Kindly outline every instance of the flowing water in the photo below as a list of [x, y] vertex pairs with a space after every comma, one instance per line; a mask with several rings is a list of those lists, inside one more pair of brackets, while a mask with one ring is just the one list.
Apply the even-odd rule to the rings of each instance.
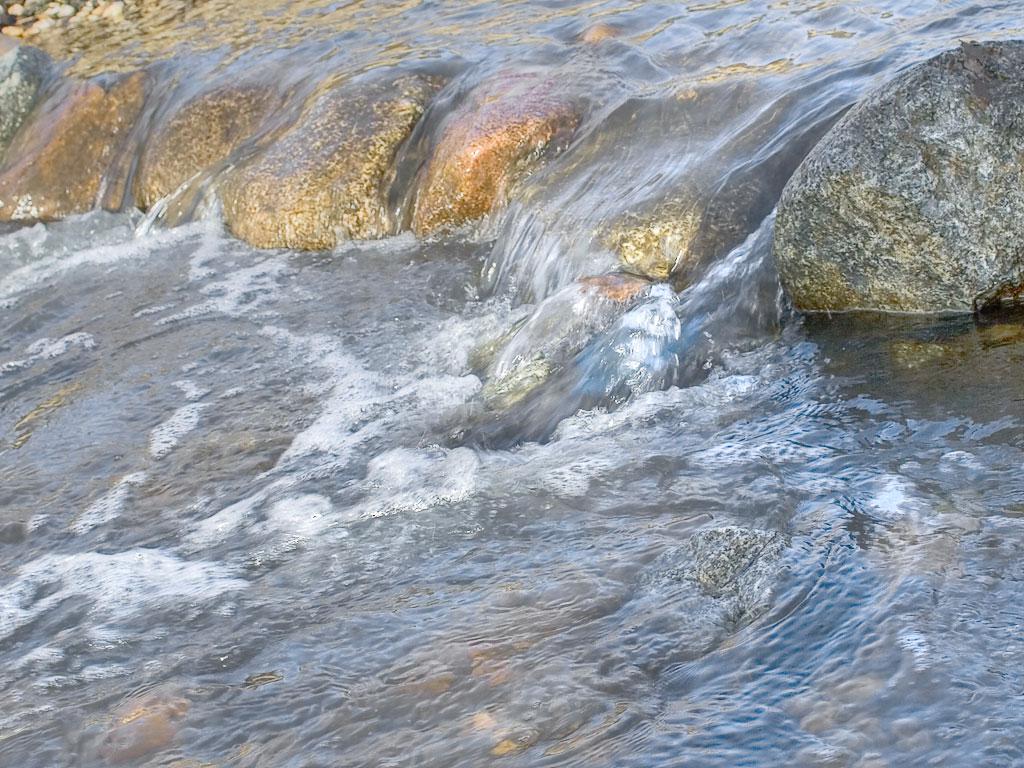
[[[171, 63], [181, 91], [246, 72], [301, 91], [321, 76], [388, 65], [449, 70], [455, 79], [437, 103], [500, 67], [537, 67], [564, 73], [587, 101], [586, 121], [570, 147], [527, 181], [505, 212], [452, 236], [421, 243], [408, 234], [320, 253], [257, 251], [226, 236], [214, 210], [177, 229], [131, 214], [97, 213], [0, 233], [0, 765], [19, 766], [437, 766], [771, 766], [1024, 765], [1024, 318], [801, 318], [788, 311], [770, 259], [771, 214], [779, 189], [807, 149], [856, 98], [906, 65], [965, 40], [1021, 36], [1019, 2], [842, 2], [321, 2], [168, 4], [149, 21], [162, 49], [186, 41]], [[613, 264], [592, 233], [619, 215], [693, 189], [724, 189], [740, 185], [746, 240], [713, 250], [680, 287], [653, 286], [630, 309], [606, 314], [572, 282]], [[519, 346], [543, 345], [554, 329], [571, 329], [565, 366], [534, 394], [497, 415], [483, 407], [477, 348], [520, 324]], [[76, 60], [82, 71], [151, 61], [155, 49], [113, 38]], [[575, 40], [597, 21], [616, 26], [619, 35], [589, 47]], [[421, 134], [441, 119], [428, 110]]]

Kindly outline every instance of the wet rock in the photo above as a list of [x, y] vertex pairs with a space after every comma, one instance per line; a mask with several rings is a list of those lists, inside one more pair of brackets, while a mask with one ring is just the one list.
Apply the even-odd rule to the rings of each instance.
[[8, 161], [0, 172], [0, 221], [52, 221], [99, 206], [116, 211], [123, 205], [128, 172], [129, 137], [145, 98], [146, 78], [143, 72], [113, 79], [66, 83], [50, 98], [35, 110], [8, 150]]
[[4, 157], [5, 152], [37, 101], [41, 87], [51, 71], [52, 63], [47, 55], [35, 48], [4, 43], [0, 41], [0, 104], [0, 158]]
[[873, 310], [911, 312], [970, 311], [1001, 301], [1019, 300], [1024, 289], [1024, 83], [1024, 41], [964, 45], [914, 67], [863, 100], [828, 133], [788, 183], [778, 209], [774, 246], [781, 279], [796, 307], [808, 311]]
[[651, 211], [643, 214], [629, 213], [610, 227], [602, 236], [603, 244], [617, 254], [624, 268], [659, 281], [668, 280], [671, 275], [699, 261], [691, 246], [697, 237], [701, 222], [701, 207], [698, 201], [685, 201], [678, 199], [661, 203]]
[[599, 22], [589, 26], [580, 34], [580, 41], [587, 44], [597, 44], [606, 40], [618, 37], [622, 33], [619, 28], [611, 24], [604, 22]]
[[582, 279], [545, 300], [529, 318], [516, 326], [504, 337], [492, 345], [495, 355], [488, 368], [483, 394], [486, 403], [492, 409], [503, 410], [519, 402], [544, 382], [633, 304], [642, 297], [651, 286], [650, 282], [631, 275], [610, 274]]
[[669, 570], [666, 575], [676, 580], [688, 580], [700, 586], [703, 591], [711, 597], [736, 599], [748, 612], [765, 602], [765, 593], [770, 591], [771, 583], [778, 574], [780, 558], [786, 546], [785, 538], [777, 532], [732, 526], [700, 530], [685, 541], [682, 552], [686, 559], [685, 563]]
[[136, 204], [144, 210], [175, 191], [195, 176], [227, 159], [236, 148], [258, 130], [274, 103], [273, 92], [267, 88], [255, 86], [226, 86], [196, 96], [181, 107], [148, 140], [138, 168], [133, 191]]
[[420, 237], [481, 218], [506, 202], [511, 187], [534, 168], [545, 153], [557, 150], [568, 142], [581, 120], [581, 104], [568, 94], [560, 78], [543, 72], [502, 72], [483, 82], [472, 90], [464, 103], [445, 120], [436, 146], [423, 174], [413, 210], [412, 229]]
[[185, 699], [154, 694], [125, 703], [115, 712], [112, 724], [100, 743], [99, 755], [110, 764], [134, 763], [146, 756], [167, 748], [174, 742], [181, 721], [188, 712], [189, 704]]
[[394, 229], [384, 209], [389, 178], [398, 147], [406, 139], [441, 83], [417, 74], [346, 83], [331, 87], [317, 96], [295, 124], [271, 146], [226, 176], [219, 189], [227, 227], [238, 237], [257, 247], [283, 247], [308, 250], [329, 249], [344, 240], [384, 237]]

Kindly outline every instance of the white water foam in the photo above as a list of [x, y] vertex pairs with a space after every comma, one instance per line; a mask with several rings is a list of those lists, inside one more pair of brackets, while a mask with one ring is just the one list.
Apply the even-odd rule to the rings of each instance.
[[87, 553], [45, 555], [21, 567], [10, 584], [0, 589], [0, 638], [7, 638], [16, 630], [70, 599], [78, 605], [87, 604], [90, 613], [107, 623], [123, 621], [147, 608], [208, 601], [229, 592], [246, 589], [247, 582], [237, 577], [228, 566], [207, 562], [182, 560], [155, 550], [137, 549], [113, 554]]
[[179, 443], [182, 437], [193, 430], [198, 426], [202, 412], [206, 409], [207, 405], [202, 403], [191, 403], [177, 409], [170, 418], [156, 427], [150, 432], [149, 451], [154, 458], [159, 459], [170, 453]]
[[223, 278], [203, 286], [199, 291], [209, 298], [174, 314], [164, 317], [156, 322], [159, 326], [210, 315], [220, 315], [228, 317], [240, 317], [259, 308], [278, 293], [278, 284], [288, 271], [287, 259], [282, 256], [272, 256], [253, 265], [236, 270]]
[[48, 255], [16, 268], [0, 280], [0, 307], [7, 308], [15, 304], [19, 293], [49, 281], [61, 275], [87, 265], [100, 266], [147, 258], [157, 248], [184, 242], [193, 237], [200, 231], [200, 225], [188, 225], [171, 230], [161, 231], [150, 235], [144, 240], [132, 240], [99, 245], [78, 250], [64, 248], [44, 249]]
[[121, 515], [125, 508], [132, 488], [145, 482], [147, 475], [142, 472], [127, 475], [117, 482], [111, 489], [92, 504], [74, 520], [71, 526], [72, 531], [79, 534], [85, 533], [100, 525], [107, 523]]
[[83, 332], [77, 332], [65, 336], [59, 339], [41, 338], [29, 345], [25, 350], [27, 357], [0, 365], [0, 376], [28, 368], [40, 361], [53, 359], [63, 355], [75, 348], [87, 350], [95, 349], [96, 343], [94, 337], [90, 334]]
[[379, 517], [398, 512], [421, 512], [438, 505], [457, 503], [470, 497], [476, 490], [481, 461], [472, 449], [459, 448], [449, 451], [439, 448], [420, 450], [396, 448], [375, 457], [369, 464], [363, 486], [370, 494], [355, 510], [360, 517]]

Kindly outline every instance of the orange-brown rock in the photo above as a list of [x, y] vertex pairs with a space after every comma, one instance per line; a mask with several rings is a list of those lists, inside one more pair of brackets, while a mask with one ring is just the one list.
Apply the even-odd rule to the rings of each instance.
[[619, 28], [611, 24], [604, 22], [599, 22], [586, 28], [580, 36], [580, 41], [589, 44], [596, 44], [608, 39], [618, 37], [621, 33]]
[[385, 210], [388, 182], [397, 150], [410, 133], [441, 83], [417, 74], [343, 83], [320, 92], [294, 125], [272, 145], [227, 175], [219, 187], [226, 225], [234, 235], [258, 247], [283, 247], [308, 250], [330, 249], [343, 240], [375, 238], [389, 234], [394, 228]]
[[8, 150], [9, 161], [0, 171], [0, 221], [48, 221], [87, 211], [99, 205], [115, 211], [123, 205], [128, 163], [122, 161], [131, 151], [128, 139], [145, 100], [146, 78], [143, 72], [110, 80], [74, 81], [66, 83], [52, 96], [35, 110]]
[[545, 151], [566, 143], [580, 123], [580, 104], [566, 93], [556, 77], [538, 72], [506, 73], [492, 77], [475, 88], [464, 103], [447, 118], [432, 156], [425, 168], [415, 202], [412, 225], [415, 233], [422, 236], [480, 218], [505, 203], [512, 185], [531, 170]]
[[136, 205], [145, 210], [172, 193], [195, 176], [227, 159], [238, 146], [256, 133], [274, 105], [274, 93], [270, 88], [255, 86], [226, 86], [196, 96], [181, 107], [147, 141], [135, 178], [133, 190]]
[[189, 709], [189, 703], [184, 699], [153, 694], [124, 704], [114, 714], [113, 722], [99, 747], [100, 756], [111, 764], [133, 763], [150, 754], [165, 749], [173, 743], [177, 735], [180, 722]]

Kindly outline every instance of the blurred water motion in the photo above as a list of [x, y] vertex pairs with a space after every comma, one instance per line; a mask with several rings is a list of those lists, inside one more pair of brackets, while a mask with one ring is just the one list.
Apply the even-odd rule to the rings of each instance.
[[[1020, 36], [1017, 3], [777, 2], [664, 3], [210, 2], [145, 4], [142, 42], [124, 31], [50, 39], [51, 50], [78, 51], [71, 69], [85, 73], [157, 62], [170, 74], [163, 109], [214, 83], [246, 78], [276, 86], [294, 108], [326, 79], [391, 65], [451, 75], [446, 105], [501, 67], [536, 67], [563, 73], [587, 105], [571, 144], [526, 179], [509, 206], [481, 223], [426, 242], [405, 234], [319, 253], [254, 250], [226, 235], [214, 208], [175, 229], [134, 214], [96, 213], [0, 234], [0, 763], [20, 766], [179, 765], [531, 765], [644, 766], [1020, 764], [1024, 561], [1024, 323], [1015, 315], [969, 319], [798, 318], [787, 312], [767, 247], [776, 195], [803, 154], [851, 102], [904, 66], [966, 39]], [[682, 237], [701, 244], [668, 283], [623, 284], [607, 277], [637, 231], [654, 221], [668, 249]], [[519, 370], [532, 387], [497, 410], [485, 379]], [[422, 147], [408, 146], [396, 172], [418, 174]], [[429, 142], [445, 112], [429, 110], [415, 138]], [[545, 366], [517, 368], [540, 348]]]

